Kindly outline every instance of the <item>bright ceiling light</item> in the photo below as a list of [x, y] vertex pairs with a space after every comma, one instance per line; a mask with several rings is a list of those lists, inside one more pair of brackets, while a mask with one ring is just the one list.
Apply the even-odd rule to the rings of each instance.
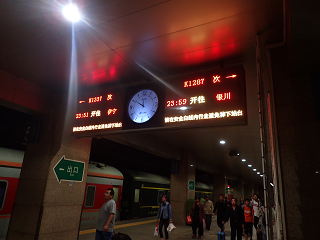
[[257, 169], [253, 169], [253, 171], [257, 171]]
[[221, 139], [220, 144], [225, 144], [225, 142], [226, 141], [222, 140]]
[[252, 165], [248, 165], [248, 167], [252, 167]]
[[180, 110], [186, 110], [188, 108], [186, 107], [180, 107]]
[[79, 20], [80, 20], [80, 14], [79, 14], [77, 6], [73, 4], [70, 4], [66, 6], [63, 9], [63, 15], [69, 20], [73, 22], [75, 22]]
[[193, 167], [193, 165], [189, 165], [192, 167]]
[[261, 172], [257, 172], [258, 176], [260, 173]]
[[269, 184], [272, 186], [274, 186], [274, 184], [272, 183]]
[[242, 159], [242, 162], [246, 162], [246, 159]]
[[261, 177], [263, 177], [262, 173], [260, 176]]

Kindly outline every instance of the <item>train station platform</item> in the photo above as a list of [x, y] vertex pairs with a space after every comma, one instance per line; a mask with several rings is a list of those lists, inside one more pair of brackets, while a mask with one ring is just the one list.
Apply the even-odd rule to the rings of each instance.
[[[127, 220], [123, 221], [116, 222], [116, 225], [114, 230], [116, 233], [120, 232], [126, 234], [130, 236], [132, 240], [142, 240], [159, 239], [159, 237], [154, 236], [154, 231], [156, 219], [155, 217], [150, 217], [148, 218]], [[179, 240], [192, 239], [192, 227], [185, 225], [175, 225], [176, 229], [169, 233], [169, 239], [174, 240]], [[204, 230], [204, 235], [201, 239], [210, 239], [217, 240], [218, 238], [217, 234], [220, 229], [219, 228], [216, 223], [216, 218], [214, 218], [212, 222], [210, 231]], [[95, 229], [89, 229], [87, 226], [87, 229], [83, 228], [79, 233], [79, 240], [93, 240], [95, 237]], [[230, 239], [231, 231], [229, 223], [226, 223], [225, 227], [226, 239]]]

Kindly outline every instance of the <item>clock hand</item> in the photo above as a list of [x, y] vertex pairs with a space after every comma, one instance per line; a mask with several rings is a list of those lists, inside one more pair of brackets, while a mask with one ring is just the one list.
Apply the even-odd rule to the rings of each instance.
[[135, 102], [142, 106], [143, 107], [145, 106], [137, 101], [132, 101]]

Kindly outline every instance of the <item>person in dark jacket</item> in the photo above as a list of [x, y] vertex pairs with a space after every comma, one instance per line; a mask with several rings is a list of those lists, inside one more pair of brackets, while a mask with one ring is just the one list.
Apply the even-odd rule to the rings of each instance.
[[167, 195], [163, 195], [165, 196], [162, 196], [162, 203], [159, 208], [157, 215], [157, 223], [159, 220], [159, 226], [158, 230], [160, 235], [161, 240], [163, 240], [163, 234], [162, 229], [164, 225], [165, 236], [165, 239], [169, 239], [167, 228], [169, 224], [169, 222], [172, 223], [172, 211], [171, 206], [167, 200], [168, 200], [168, 196]]
[[192, 238], [196, 238], [197, 229], [198, 227], [198, 238], [200, 239], [203, 234], [203, 223], [205, 216], [204, 207], [202, 203], [199, 201], [201, 200], [199, 196], [196, 196], [195, 199], [196, 202], [194, 202], [191, 208], [189, 213], [192, 217], [192, 224], [193, 234]]
[[224, 200], [224, 195], [222, 194], [220, 194], [219, 199], [215, 204], [213, 212], [213, 216], [217, 210], [217, 224], [220, 228], [222, 233], [224, 231], [222, 222], [227, 210], [227, 205], [225, 201]]
[[230, 217], [231, 233], [231, 240], [235, 240], [236, 235], [237, 236], [237, 240], [241, 240], [242, 238], [242, 234], [244, 226], [245, 219], [244, 217], [244, 213], [241, 207], [237, 205], [237, 200], [236, 198], [232, 198], [231, 203], [232, 204], [227, 210], [227, 212], [222, 223], [225, 224], [229, 219]]

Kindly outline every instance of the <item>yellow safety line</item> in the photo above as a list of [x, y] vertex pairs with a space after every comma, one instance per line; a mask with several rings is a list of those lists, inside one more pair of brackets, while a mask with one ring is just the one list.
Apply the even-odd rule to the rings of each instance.
[[[128, 227], [139, 225], [151, 223], [156, 222], [156, 220], [150, 220], [148, 221], [138, 222], [125, 224], [119, 225], [117, 225], [113, 228], [116, 229]], [[79, 232], [79, 235], [82, 235], [96, 232], [96, 229], [92, 229], [90, 230], [84, 230]]]
[[143, 189], [152, 189], [165, 190], [169, 190], [171, 189], [165, 188], [160, 188], [146, 187], [140, 187]]

